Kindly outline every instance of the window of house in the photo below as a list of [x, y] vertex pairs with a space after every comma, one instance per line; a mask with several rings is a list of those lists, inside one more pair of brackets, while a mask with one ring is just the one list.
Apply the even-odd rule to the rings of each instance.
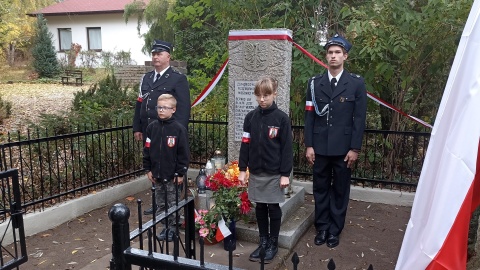
[[87, 28], [88, 49], [88, 50], [101, 51], [102, 49], [101, 29], [100, 27], [97, 27], [93, 28]]
[[59, 50], [62, 51], [70, 50], [72, 42], [72, 33], [71, 28], [60, 28], [58, 29], [59, 43]]

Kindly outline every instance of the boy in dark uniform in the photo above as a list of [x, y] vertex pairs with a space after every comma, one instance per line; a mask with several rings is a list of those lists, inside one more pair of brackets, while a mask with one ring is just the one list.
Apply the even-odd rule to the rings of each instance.
[[308, 81], [305, 114], [305, 121], [304, 138], [306, 149], [306, 157], [309, 163], [313, 165], [313, 190], [315, 202], [315, 224], [317, 232], [314, 243], [320, 245], [326, 243], [328, 247], [333, 248], [339, 244], [339, 236], [344, 227], [346, 213], [349, 201], [351, 170], [361, 148], [363, 135], [365, 127], [366, 109], [366, 88], [363, 78], [358, 75], [347, 72], [344, 68], [344, 62], [348, 57], [348, 53], [352, 45], [345, 39], [337, 34], [328, 41], [325, 46], [328, 65], [328, 72], [314, 77]]
[[[146, 140], [143, 152], [143, 166], [147, 173], [147, 177], [155, 185], [155, 200], [158, 207], [157, 213], [166, 207], [169, 208], [175, 203], [176, 188], [183, 183], [183, 179], [189, 164], [189, 148], [187, 131], [185, 127], [175, 120], [173, 115], [176, 111], [176, 100], [171, 94], [162, 94], [158, 99], [155, 109], [157, 112], [157, 119], [150, 123], [146, 130]], [[161, 241], [166, 240], [171, 241], [173, 237], [173, 229], [169, 231], [167, 238], [165, 227], [157, 237]], [[170, 229], [174, 223], [174, 216], [169, 216], [168, 222]], [[178, 182], [175, 183], [174, 174], [178, 174]], [[165, 202], [165, 193], [167, 193], [167, 202]], [[163, 180], [167, 180], [166, 184]]]
[[258, 248], [251, 253], [249, 257], [250, 261], [260, 261], [260, 251], [263, 246], [265, 250], [265, 263], [270, 263], [274, 258], [278, 250], [278, 238], [280, 229], [282, 213], [279, 203], [284, 202], [285, 198], [283, 189], [289, 186], [289, 178], [293, 165], [293, 157], [292, 134], [290, 120], [287, 114], [279, 109], [275, 102], [278, 85], [277, 81], [271, 77], [265, 77], [256, 82], [254, 93], [259, 106], [254, 110], [248, 113], [244, 121], [242, 141], [240, 149], [239, 164], [240, 173], [238, 179], [243, 183], [245, 182], [247, 166], [250, 172], [248, 188], [248, 196], [251, 201], [256, 203], [255, 209], [260, 239]]
[[[145, 142], [144, 134], [148, 125], [157, 118], [157, 113], [155, 109], [158, 97], [162, 94], [168, 93], [172, 95], [176, 98], [178, 111], [175, 119], [187, 129], [191, 110], [190, 101], [190, 95], [188, 82], [185, 75], [170, 67], [170, 53], [172, 48], [172, 44], [161, 40], [154, 40], [151, 51], [154, 70], [143, 75], [140, 83], [138, 96], [135, 109], [133, 125], [134, 136], [136, 140]], [[154, 213], [152, 207], [144, 211], [146, 215]]]

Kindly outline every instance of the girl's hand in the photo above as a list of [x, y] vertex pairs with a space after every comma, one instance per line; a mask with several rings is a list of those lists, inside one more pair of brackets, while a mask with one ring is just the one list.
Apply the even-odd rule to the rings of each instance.
[[240, 171], [238, 178], [238, 179], [242, 185], [245, 185], [246, 172], [244, 171]]
[[280, 181], [280, 186], [281, 188], [285, 188], [289, 186], [289, 177], [285, 176], [281, 176]]

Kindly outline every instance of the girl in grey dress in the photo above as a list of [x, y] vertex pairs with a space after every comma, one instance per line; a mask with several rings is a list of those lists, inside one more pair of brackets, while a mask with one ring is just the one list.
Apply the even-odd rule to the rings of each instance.
[[239, 164], [240, 173], [238, 178], [241, 182], [245, 182], [247, 166], [250, 173], [248, 185], [248, 195], [250, 200], [256, 204], [255, 209], [260, 238], [260, 243], [257, 249], [248, 258], [253, 261], [260, 261], [260, 251], [263, 246], [266, 253], [265, 262], [268, 263], [272, 261], [278, 250], [278, 242], [282, 213], [279, 203], [284, 202], [284, 195], [283, 188], [288, 187], [293, 161], [292, 136], [290, 120], [287, 114], [279, 110], [275, 102], [278, 84], [273, 77], [265, 77], [256, 82], [254, 93], [259, 106], [247, 114], [244, 121], [242, 141], [240, 149]]

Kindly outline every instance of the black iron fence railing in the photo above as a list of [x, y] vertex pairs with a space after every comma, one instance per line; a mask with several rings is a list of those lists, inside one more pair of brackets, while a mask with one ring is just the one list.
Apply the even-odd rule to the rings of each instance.
[[[26, 241], [23, 218], [23, 213], [20, 202], [20, 192], [18, 175], [18, 171], [15, 169], [11, 169], [11, 170], [0, 172], [1, 191], [0, 208], [0, 224], [4, 225], [5, 231], [1, 232], [0, 243], [0, 270], [19, 269], [20, 265], [28, 261], [28, 258], [26, 246]], [[10, 249], [3, 245], [8, 241], [9, 236], [12, 243], [13, 243]]]
[[[22, 206], [25, 211], [35, 211], [44, 207], [79, 196], [126, 181], [142, 173], [142, 144], [134, 140], [131, 126], [121, 124], [117, 126], [89, 128], [79, 128], [60, 134], [52, 134], [47, 130], [24, 133], [7, 134], [2, 140], [6, 141], [0, 145], [0, 172], [17, 167], [19, 172]], [[417, 184], [430, 135], [426, 133], [366, 130], [364, 137], [364, 144], [353, 174], [352, 184], [366, 187], [374, 187], [414, 191]], [[228, 122], [221, 120], [205, 120], [191, 119], [189, 127], [191, 162], [192, 166], [203, 164], [210, 158], [216, 149], [221, 149], [228, 157]], [[293, 126], [294, 170], [295, 178], [305, 181], [311, 181], [311, 167], [307, 164], [303, 142], [303, 126]]]
[[37, 210], [56, 203], [87, 194], [93, 191], [111, 186], [124, 181], [142, 172], [141, 151], [141, 144], [134, 140], [131, 126], [101, 128], [91, 131], [84, 127], [83, 131], [79, 128], [66, 134], [50, 134], [46, 129], [41, 134], [38, 130], [32, 134], [28, 132], [26, 137], [19, 133], [15, 135], [7, 134], [6, 143], [0, 144], [0, 170], [4, 171], [13, 168], [18, 168], [20, 180], [20, 186], [22, 202], [22, 207], [28, 212]]

